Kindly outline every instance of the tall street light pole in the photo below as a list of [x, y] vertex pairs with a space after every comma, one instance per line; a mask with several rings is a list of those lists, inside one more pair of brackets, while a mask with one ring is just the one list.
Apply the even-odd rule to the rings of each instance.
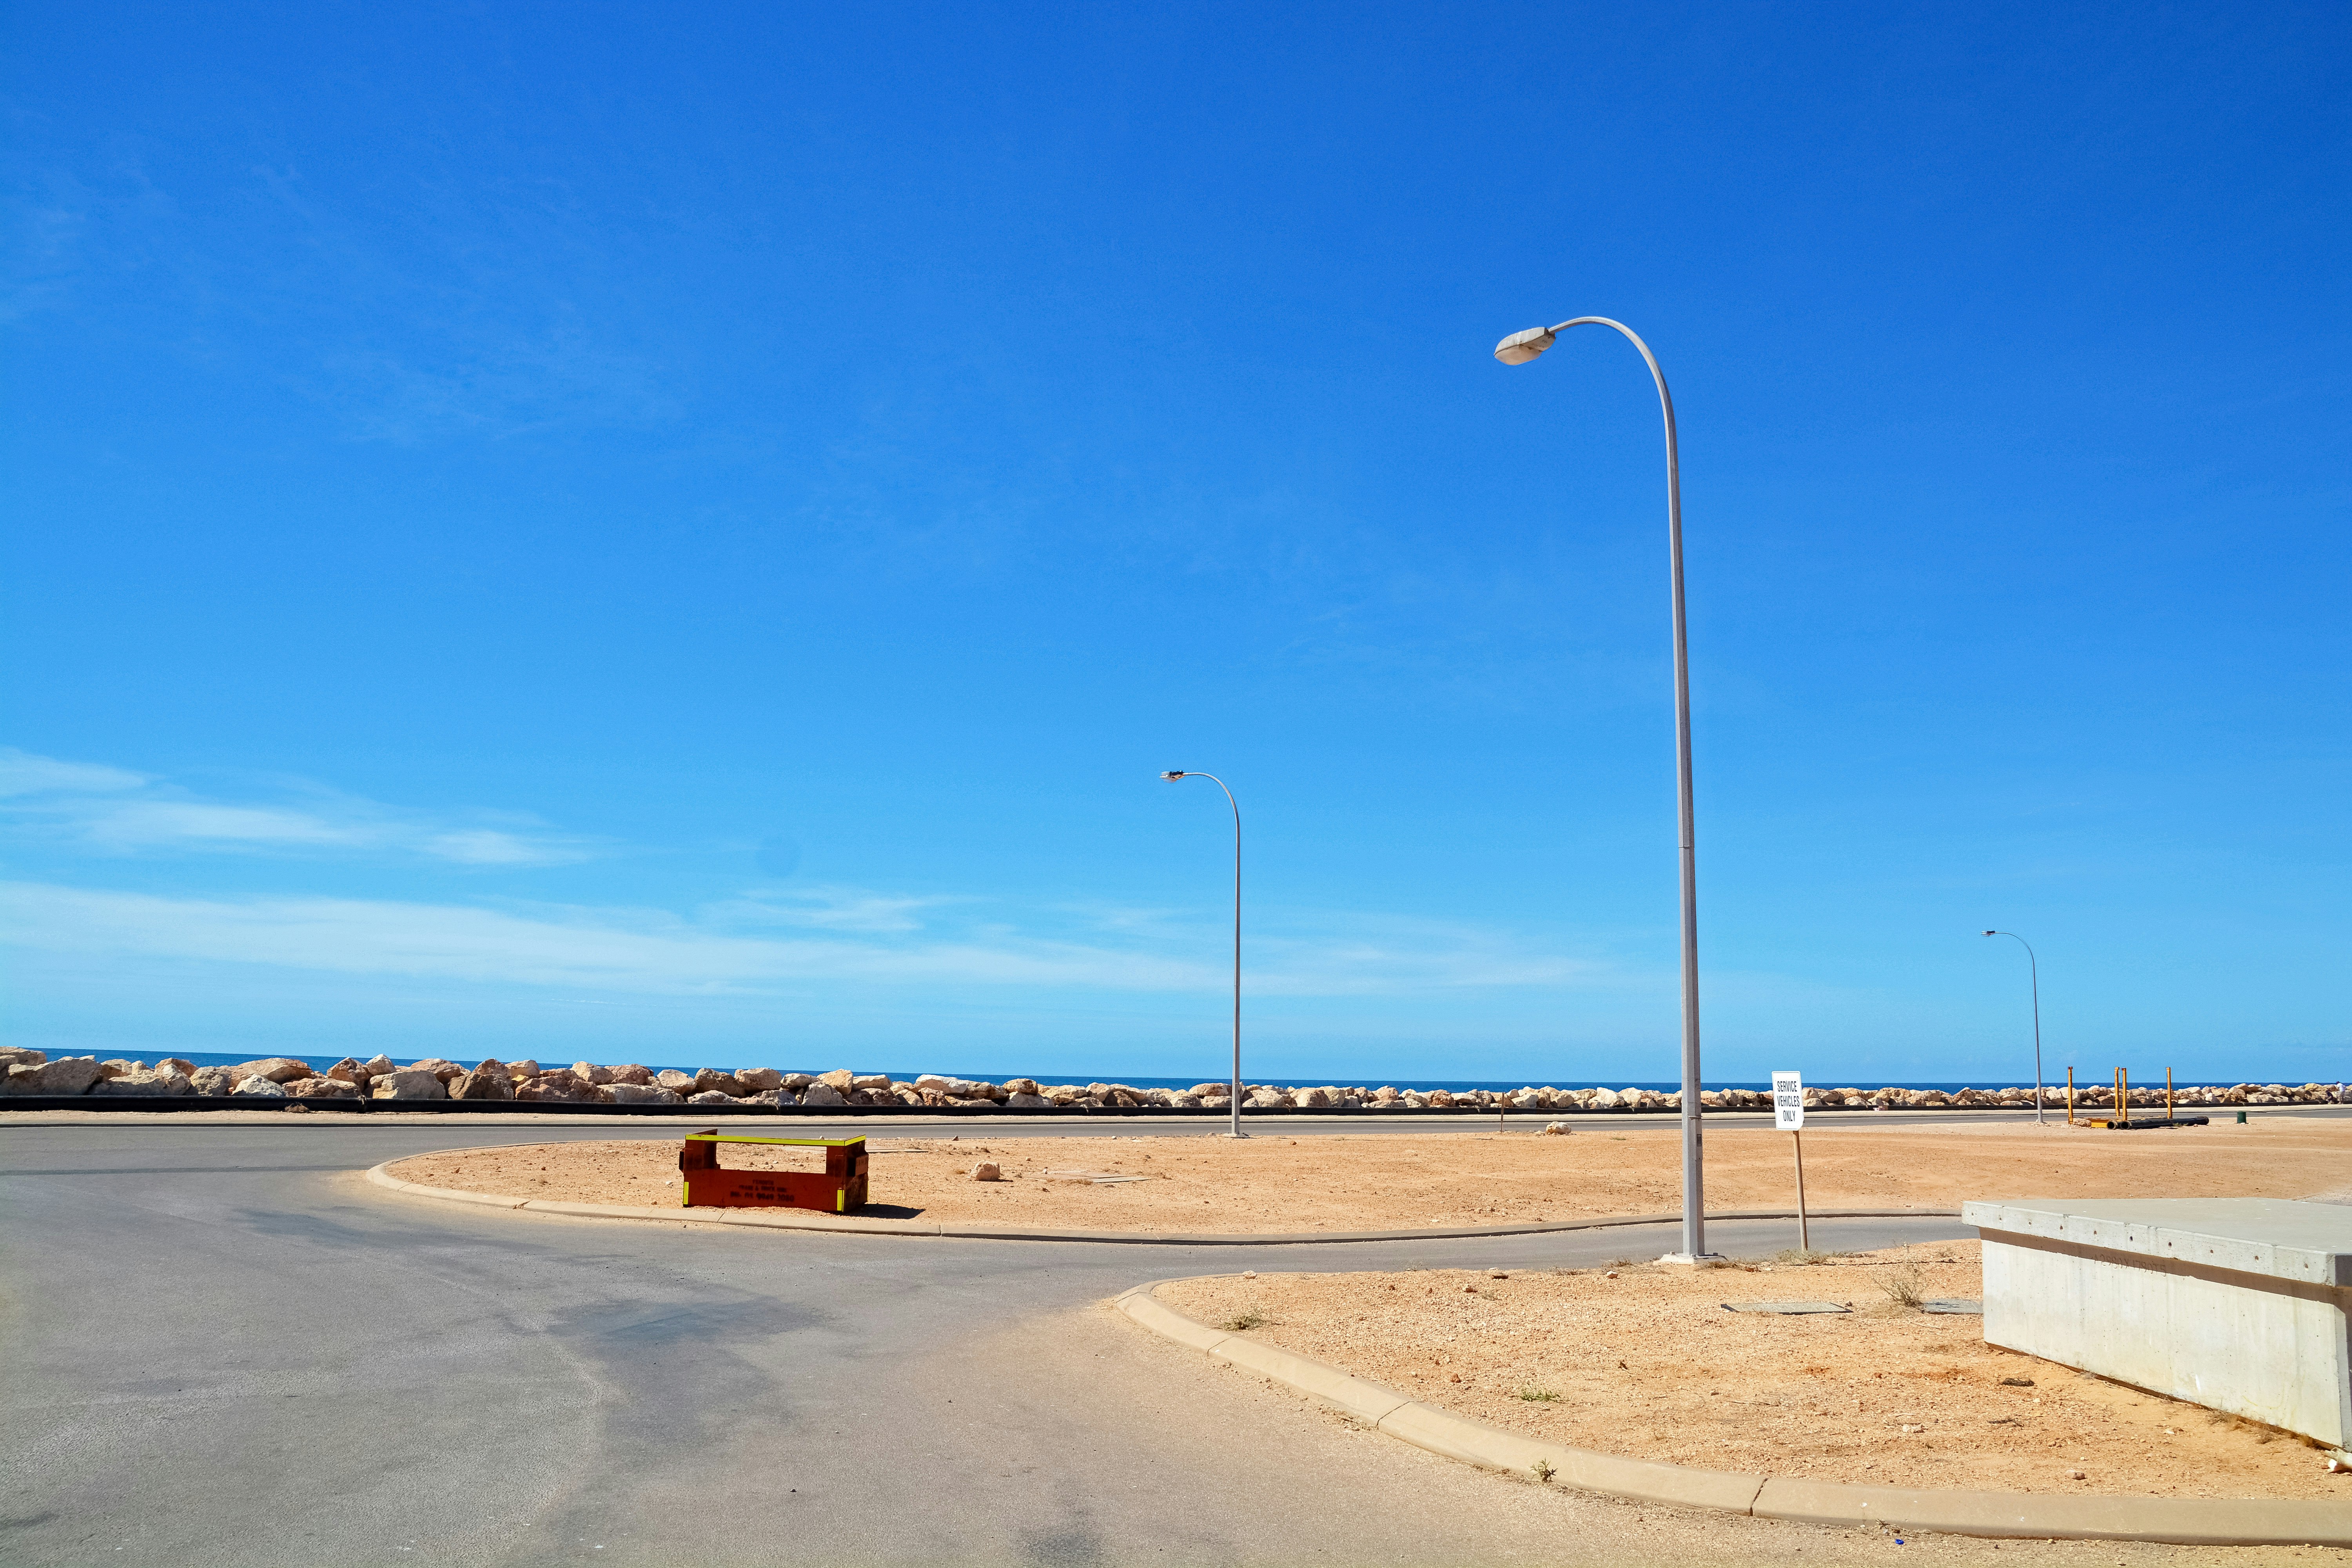
[[1670, 394], [1659, 363], [1645, 342], [1626, 325], [1608, 318], [1581, 316], [1549, 328], [1531, 329], [1509, 335], [1496, 345], [1495, 357], [1506, 365], [1527, 364], [1550, 346], [1559, 332], [1589, 323], [1615, 329], [1640, 352], [1653, 374], [1663, 411], [1666, 458], [1680, 849], [1682, 1001], [1682, 1082], [1681, 1107], [1683, 1211], [1682, 1250], [1660, 1261], [1696, 1265], [1721, 1263], [1721, 1256], [1706, 1253], [1704, 1238], [1702, 1122], [1692, 754], [1676, 428]]
[[2029, 954], [2031, 993], [2032, 996], [2035, 1059], [2035, 1106], [2037, 1125], [2044, 1123], [2042, 1084], [2042, 1058], [2038, 1013], [2038, 962], [2030, 944], [2015, 933], [1991, 930], [1982, 931], [1983, 936], [2008, 935], [2020, 942]]
[[1242, 1106], [1240, 1063], [1241, 1019], [1241, 822], [1237, 805], [1229, 787], [1214, 774], [1181, 771], [1162, 772], [1160, 778], [1171, 782], [1190, 777], [1207, 777], [1226, 794], [1233, 813], [1234, 826], [1233, 1013], [1232, 1021], [1232, 1060], [1229, 1105], [1232, 1136], [1237, 1139], [1245, 1136], [1242, 1131], [1240, 1112]]

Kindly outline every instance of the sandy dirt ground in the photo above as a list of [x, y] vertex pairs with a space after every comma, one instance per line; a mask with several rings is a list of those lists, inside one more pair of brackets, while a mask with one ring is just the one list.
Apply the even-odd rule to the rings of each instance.
[[[1554, 1137], [1519, 1131], [1226, 1138], [1170, 1136], [990, 1139], [985, 1132], [872, 1141], [871, 1214], [1051, 1227], [1231, 1233], [1477, 1226], [1674, 1210], [1679, 1204], [1678, 1140], [1673, 1129], [1602, 1129]], [[2143, 1196], [2309, 1196], [2343, 1187], [2352, 1164], [2352, 1121], [2272, 1115], [2240, 1124], [2129, 1133], [1998, 1124], [1810, 1131], [1804, 1136], [1808, 1204], [1817, 1209], [1864, 1206], [1950, 1208], [1968, 1199]], [[414, 1157], [392, 1166], [393, 1174], [424, 1184], [578, 1202], [659, 1206], [677, 1203], [677, 1142], [638, 1140], [514, 1145]], [[1711, 1212], [1793, 1205], [1790, 1135], [1764, 1130], [1718, 1130], [1706, 1134], [1707, 1208]], [[720, 1163], [736, 1168], [822, 1169], [820, 1151], [722, 1143]], [[1059, 1177], [1060, 1171], [1145, 1177], [1108, 1186]], [[1006, 1180], [975, 1183], [969, 1173], [982, 1160], [998, 1163]]]
[[[1956, 1242], [1833, 1258], [1698, 1271], [1624, 1262], [1612, 1270], [1496, 1274], [1454, 1270], [1202, 1278], [1161, 1286], [1160, 1300], [1212, 1326], [1235, 1328], [1425, 1401], [1499, 1426], [1581, 1447], [1708, 1468], [1907, 1487], [2185, 1497], [2352, 1499], [2352, 1476], [2326, 1473], [2324, 1455], [2296, 1438], [1981, 1342], [1979, 1318], [1923, 1313], [1889, 1293], [1906, 1288], [1927, 1298], [1979, 1296], [1978, 1243]], [[1727, 1311], [1722, 1303], [1799, 1300], [1851, 1303], [1852, 1313], [1781, 1316]]]
[[[1337, 1502], [1351, 1510], [1356, 1561], [1366, 1563], [1544, 1564], [1548, 1568], [1621, 1568], [1706, 1563], [1706, 1568], [1829, 1568], [1848, 1563], [1968, 1564], [1977, 1568], [2280, 1568], [2352, 1563], [2352, 1552], [2284, 1546], [2218, 1548], [2110, 1541], [1996, 1540], [1864, 1528], [1810, 1526], [1576, 1491], [1526, 1476], [1483, 1471], [1397, 1440], [1332, 1407], [1147, 1331], [1105, 1307], [1067, 1321], [1032, 1321], [996, 1339], [943, 1346], [935, 1362], [938, 1384], [958, 1394], [1003, 1367], [1017, 1397], [1052, 1380], [1095, 1393], [1070, 1441], [1116, 1444], [1148, 1465], [1163, 1452], [1236, 1458], [1245, 1470], [1218, 1500], [1244, 1510], [1265, 1507], [1258, 1487], [1270, 1481], [1283, 1514]], [[1368, 1542], [1365, 1521], [1442, 1520], [1454, 1535], [1450, 1549], [1431, 1552], [1424, 1542], [1384, 1551]], [[1120, 1420], [1129, 1410], [1149, 1415], [1142, 1423]]]

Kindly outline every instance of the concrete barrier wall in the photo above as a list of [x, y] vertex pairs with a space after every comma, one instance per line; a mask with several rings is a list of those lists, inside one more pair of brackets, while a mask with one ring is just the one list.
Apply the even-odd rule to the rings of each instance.
[[1970, 1204], [1963, 1214], [1984, 1237], [1984, 1338], [1991, 1342], [2301, 1434], [2340, 1449], [2352, 1440], [2352, 1291], [2345, 1268], [2352, 1260], [2352, 1209], [2268, 1200], [2150, 1200], [2142, 1202], [2042, 1205]]

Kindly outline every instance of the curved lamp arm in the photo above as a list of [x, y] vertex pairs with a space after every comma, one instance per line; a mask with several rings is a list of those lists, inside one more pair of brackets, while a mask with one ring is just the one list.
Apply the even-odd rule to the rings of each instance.
[[1682, 1162], [1684, 1198], [1683, 1250], [1666, 1260], [1693, 1263], [1711, 1257], [1705, 1252], [1698, 972], [1696, 955], [1695, 832], [1687, 644], [1676, 423], [1670, 393], [1659, 362], [1645, 342], [1629, 327], [1611, 318], [1586, 316], [1508, 335], [1496, 345], [1494, 357], [1507, 366], [1529, 363], [1552, 345], [1559, 332], [1589, 323], [1612, 328], [1636, 347], [1651, 371], [1661, 404], [1666, 454], [1674, 671], [1676, 711], [1676, 759], [1681, 880], [1683, 1026]]
[[1981, 933], [1987, 937], [2005, 935], [2020, 942], [2028, 952], [2034, 1038], [2036, 1072], [2035, 1108], [2037, 1124], [2044, 1121], [2042, 1103], [2042, 1057], [2038, 1012], [2038, 959], [2029, 942], [2017, 933], [1995, 930], [1986, 930]]
[[1237, 801], [1222, 778], [1204, 773], [1178, 770], [1163, 772], [1160, 776], [1170, 783], [1190, 777], [1207, 777], [1227, 795], [1234, 823], [1233, 1025], [1232, 1029], [1233, 1050], [1229, 1105], [1232, 1137], [1242, 1138], [1241, 1117], [1240, 1046], [1241, 1033], [1241, 874], [1242, 830]]

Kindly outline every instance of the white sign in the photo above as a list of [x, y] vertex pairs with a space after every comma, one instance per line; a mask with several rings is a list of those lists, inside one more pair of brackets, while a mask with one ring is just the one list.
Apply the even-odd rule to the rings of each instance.
[[1795, 1131], [1801, 1130], [1804, 1119], [1803, 1089], [1800, 1072], [1774, 1072], [1771, 1076], [1775, 1130]]

